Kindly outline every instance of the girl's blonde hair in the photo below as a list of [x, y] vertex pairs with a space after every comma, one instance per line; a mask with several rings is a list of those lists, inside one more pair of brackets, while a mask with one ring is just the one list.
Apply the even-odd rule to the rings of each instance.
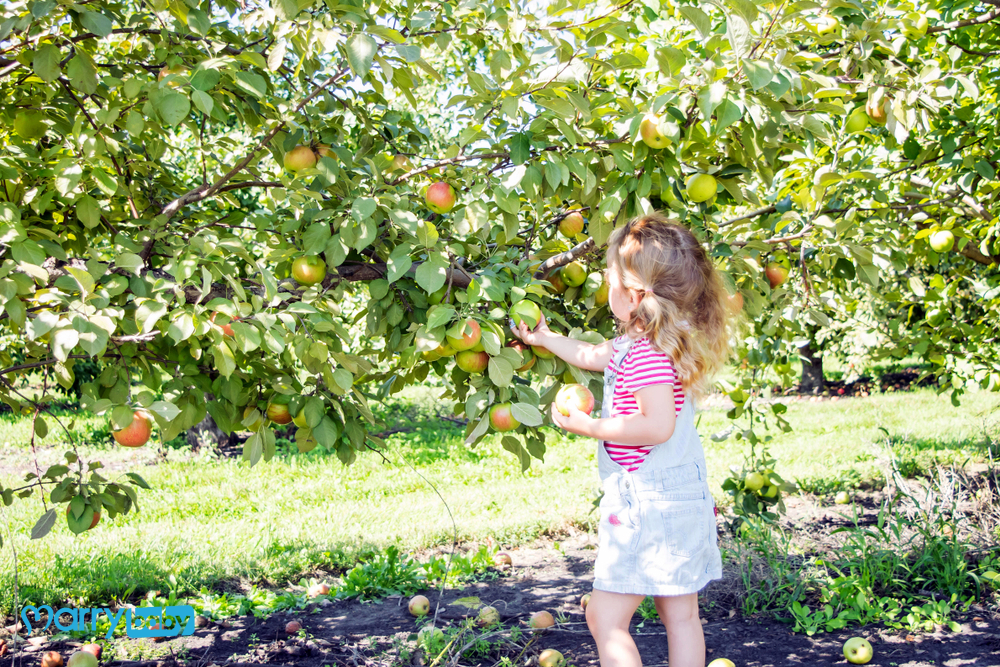
[[621, 332], [633, 338], [648, 337], [653, 346], [670, 357], [679, 381], [685, 392], [700, 397], [707, 392], [712, 377], [729, 356], [728, 297], [719, 273], [703, 247], [689, 230], [657, 212], [637, 217], [612, 233], [608, 241], [607, 262], [609, 271], [616, 271], [624, 288], [642, 293], [642, 298], [628, 321], [621, 324]]

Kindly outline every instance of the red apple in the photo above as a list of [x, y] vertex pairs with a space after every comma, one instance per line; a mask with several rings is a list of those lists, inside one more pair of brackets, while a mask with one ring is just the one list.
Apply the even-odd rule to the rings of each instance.
[[511, 409], [511, 402], [497, 404], [491, 407], [489, 411], [489, 418], [491, 426], [497, 431], [502, 432], [512, 431], [519, 427], [520, 423], [513, 415]]
[[575, 261], [563, 267], [561, 271], [561, 276], [564, 283], [568, 286], [572, 287], [581, 285], [585, 282], [587, 275], [586, 269], [582, 263]]
[[152, 424], [149, 414], [142, 410], [138, 410], [133, 413], [133, 420], [131, 424], [118, 431], [114, 431], [112, 434], [116, 442], [120, 445], [128, 447], [140, 447], [146, 444], [151, 436]]
[[548, 628], [553, 626], [555, 623], [554, 619], [551, 613], [547, 611], [539, 611], [532, 615], [529, 621], [529, 625], [534, 629], [539, 630]]
[[522, 357], [523, 365], [515, 370], [518, 372], [523, 372], [529, 370], [535, 363], [535, 356], [530, 347], [519, 341], [515, 341], [508, 346], [518, 351]]
[[[239, 318], [231, 318], [230, 323], [219, 325], [224, 335], [230, 337], [234, 337], [234, 332], [230, 324], [233, 322], [239, 321]], [[214, 323], [216, 317], [219, 313], [213, 313], [210, 320]]]
[[456, 201], [456, 194], [451, 185], [445, 182], [439, 181], [430, 185], [425, 194], [425, 201], [428, 208], [436, 213], [441, 214], [447, 213], [451, 211], [455, 205]]
[[510, 308], [510, 315], [515, 323], [518, 328], [523, 320], [525, 322], [529, 331], [535, 329], [541, 319], [541, 312], [539, 306], [534, 302], [526, 299], [517, 302]]
[[331, 589], [329, 585], [325, 583], [319, 583], [310, 587], [307, 592], [308, 597], [313, 598], [317, 597], [321, 595], [327, 595], [330, 593]]
[[769, 282], [771, 288], [774, 289], [783, 284], [787, 279], [789, 272], [788, 268], [780, 264], [772, 262], [767, 265], [765, 269], [765, 274]]
[[494, 564], [497, 566], [512, 566], [512, 558], [509, 553], [505, 552], [498, 552], [494, 557]]
[[286, 170], [293, 172], [308, 168], [315, 167], [317, 160], [317, 156], [310, 146], [303, 145], [299, 145], [284, 154], [283, 161], [283, 165]]
[[294, 620], [287, 623], [285, 627], [286, 633], [290, 635], [297, 633], [303, 628], [300, 622], [296, 620]]
[[731, 312], [735, 314], [741, 312], [744, 302], [744, 300], [741, 292], [738, 291], [733, 294], [728, 296], [729, 305]]
[[872, 122], [879, 125], [884, 125], [887, 120], [887, 115], [884, 100], [876, 105], [872, 97], [866, 101], [865, 111]]
[[594, 398], [589, 389], [580, 384], [570, 384], [562, 387], [557, 394], [555, 401], [557, 410], [564, 416], [568, 416], [572, 407], [588, 415], [594, 410]]
[[62, 657], [57, 651], [48, 651], [41, 656], [41, 667], [63, 667], [64, 662]]
[[299, 284], [307, 286], [322, 282], [326, 275], [326, 264], [324, 260], [317, 256], [300, 256], [293, 261], [291, 275]]
[[549, 292], [556, 294], [561, 294], [566, 291], [567, 287], [562, 278], [559, 271], [555, 271], [545, 279], [550, 283]]
[[81, 647], [81, 650], [92, 654], [99, 660], [102, 654], [102, 648], [100, 644], [90, 643], [92, 644], [87, 644]]
[[468, 350], [457, 353], [456, 357], [456, 363], [459, 368], [468, 373], [473, 374], [480, 374], [486, 369], [489, 361], [489, 355], [484, 351], [477, 351]]
[[584, 227], [584, 219], [580, 212], [572, 212], [560, 221], [558, 229], [562, 235], [572, 239], [582, 232]]
[[469, 318], [452, 326], [446, 333], [447, 341], [453, 349], [458, 352], [469, 350], [474, 347], [480, 342], [481, 336], [481, 329], [479, 324], [473, 319]]
[[290, 423], [293, 419], [287, 404], [269, 403], [266, 412], [268, 419], [275, 423], [283, 425]]

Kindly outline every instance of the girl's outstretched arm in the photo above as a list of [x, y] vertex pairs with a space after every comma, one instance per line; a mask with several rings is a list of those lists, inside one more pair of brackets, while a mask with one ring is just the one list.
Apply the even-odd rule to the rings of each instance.
[[554, 403], [552, 409], [552, 419], [555, 424], [570, 432], [623, 445], [642, 445], [657, 444], [667, 441], [674, 432], [676, 420], [673, 385], [668, 384], [658, 384], [645, 387], [634, 393], [639, 411], [628, 416], [596, 419], [570, 406], [570, 416], [564, 416], [557, 411]]
[[533, 331], [529, 330], [526, 324], [523, 320], [518, 328], [511, 327], [512, 332], [526, 344], [544, 347], [568, 363], [585, 370], [596, 371], [604, 371], [613, 356], [612, 341], [607, 341], [597, 345], [574, 339], [552, 332], [547, 325], [543, 314], [540, 321]]

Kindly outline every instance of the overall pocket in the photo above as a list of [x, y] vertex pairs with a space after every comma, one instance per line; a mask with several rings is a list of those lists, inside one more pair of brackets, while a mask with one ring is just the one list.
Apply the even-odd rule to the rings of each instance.
[[[659, 496], [671, 495], [671, 498], [655, 497], [647, 500], [650, 514], [650, 524], [655, 528], [657, 519], [662, 532], [659, 537], [662, 541], [664, 549], [671, 555], [687, 558], [701, 552], [704, 548], [707, 535], [705, 516], [706, 506], [703, 492], [692, 492], [684, 494], [655, 494]], [[687, 496], [680, 499], [680, 495]]]

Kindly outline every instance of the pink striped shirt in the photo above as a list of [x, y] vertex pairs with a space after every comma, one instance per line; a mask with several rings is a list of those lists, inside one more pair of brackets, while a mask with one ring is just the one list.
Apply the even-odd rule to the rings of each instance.
[[[626, 416], [640, 412], [634, 393], [646, 387], [659, 384], [673, 385], [675, 414], [679, 414], [683, 406], [685, 396], [682, 389], [676, 382], [676, 375], [670, 359], [663, 353], [653, 347], [647, 338], [642, 338], [635, 341], [619, 365], [615, 365], [614, 358], [628, 343], [627, 336], [620, 336], [613, 341], [614, 353], [610, 364], [612, 369], [616, 374], [611, 412], [610, 417]], [[621, 445], [605, 441], [605, 447], [611, 459], [623, 466], [630, 472], [636, 471], [657, 442], [649, 445]]]

